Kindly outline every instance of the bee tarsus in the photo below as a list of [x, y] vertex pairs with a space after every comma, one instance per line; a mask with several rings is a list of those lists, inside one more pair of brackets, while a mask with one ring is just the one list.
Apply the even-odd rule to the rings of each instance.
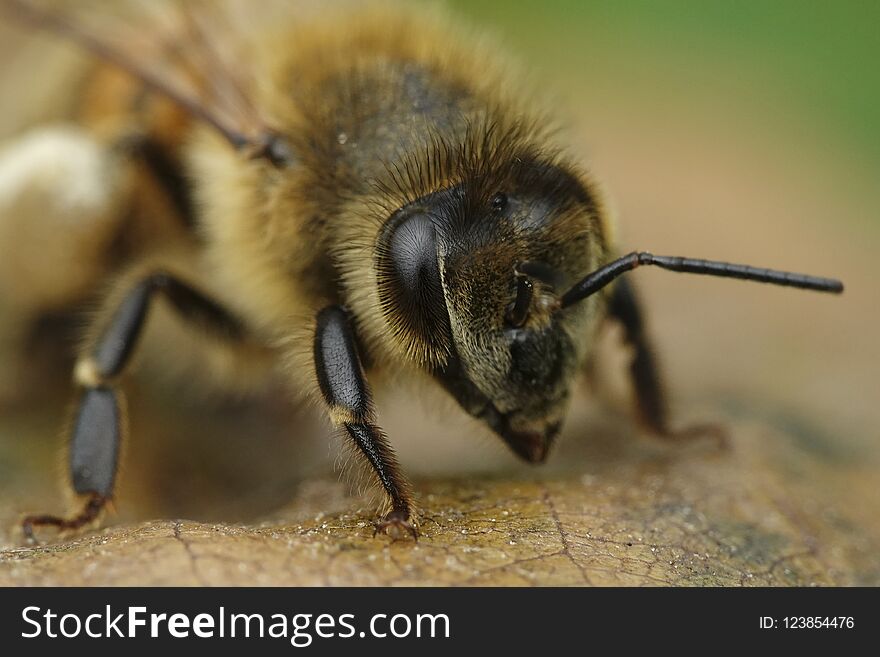
[[67, 518], [51, 515], [28, 515], [21, 521], [21, 528], [26, 540], [30, 542], [36, 542], [34, 528], [42, 526], [49, 526], [54, 527], [60, 531], [76, 531], [88, 526], [99, 519], [103, 510], [108, 502], [108, 500], [95, 492], [88, 495], [81, 513], [71, 518]]
[[400, 471], [395, 455], [381, 429], [375, 425], [370, 391], [364, 375], [348, 313], [341, 306], [330, 306], [318, 313], [314, 342], [314, 362], [319, 385], [331, 419], [337, 426], [341, 426], [367, 460], [392, 504], [394, 510], [386, 518], [388, 525], [408, 522], [412, 506], [410, 487]]
[[379, 533], [386, 534], [394, 540], [398, 540], [408, 534], [417, 542], [419, 536], [417, 527], [411, 522], [410, 513], [404, 510], [393, 510], [388, 513], [380, 520], [375, 522], [373, 534], [374, 538]]

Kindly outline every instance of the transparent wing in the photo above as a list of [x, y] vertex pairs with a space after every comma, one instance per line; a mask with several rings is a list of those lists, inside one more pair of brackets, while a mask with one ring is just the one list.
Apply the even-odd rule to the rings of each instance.
[[253, 60], [248, 51], [249, 41], [244, 35], [248, 21], [244, 3], [234, 0], [131, 0], [108, 2], [93, 0], [66, 1], [54, 0], [0, 0], [0, 9], [12, 18], [72, 41], [102, 60], [122, 68], [157, 93], [168, 97], [195, 118], [213, 127], [233, 145], [256, 157], [265, 157], [278, 165], [285, 154], [284, 148], [252, 100], [247, 63]]

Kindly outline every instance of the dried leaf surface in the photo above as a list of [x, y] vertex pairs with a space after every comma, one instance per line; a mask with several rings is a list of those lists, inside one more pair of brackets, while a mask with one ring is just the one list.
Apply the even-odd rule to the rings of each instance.
[[800, 447], [797, 438], [768, 427], [737, 425], [734, 448], [724, 452], [697, 445], [676, 449], [637, 442], [620, 452], [607, 443], [589, 451], [590, 465], [562, 469], [540, 478], [490, 478], [419, 481], [423, 511], [419, 543], [372, 536], [372, 514], [359, 499], [346, 496], [345, 486], [332, 480], [317, 480], [302, 486], [296, 500], [264, 523], [244, 525], [212, 524], [181, 520], [126, 524], [80, 538], [38, 547], [13, 547], [0, 552], [0, 584], [129, 585], [801, 585], [877, 584], [880, 580], [876, 497], [858, 459], [847, 457], [831, 464]]

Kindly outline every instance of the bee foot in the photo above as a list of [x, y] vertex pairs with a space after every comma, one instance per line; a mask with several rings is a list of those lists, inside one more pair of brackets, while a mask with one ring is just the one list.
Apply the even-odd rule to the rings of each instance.
[[71, 517], [63, 517], [45, 514], [41, 515], [28, 515], [21, 522], [21, 530], [27, 543], [33, 545], [39, 543], [34, 530], [38, 527], [53, 527], [59, 534], [74, 531], [78, 531], [91, 525], [97, 521], [109, 500], [99, 494], [93, 493], [87, 497], [85, 505], [78, 515]]
[[394, 542], [403, 538], [408, 534], [416, 541], [418, 541], [418, 532], [416, 526], [410, 522], [410, 515], [408, 511], [394, 510], [386, 514], [383, 519], [375, 523], [373, 535], [374, 536], [381, 532], [391, 537]]

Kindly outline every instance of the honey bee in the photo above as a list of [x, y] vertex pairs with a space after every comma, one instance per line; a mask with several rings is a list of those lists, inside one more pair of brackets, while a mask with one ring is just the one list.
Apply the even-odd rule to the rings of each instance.
[[[96, 523], [113, 495], [126, 417], [121, 381], [143, 334], [155, 329], [147, 319], [152, 304], [167, 304], [183, 324], [234, 354], [236, 374], [253, 365], [283, 363], [293, 394], [316, 398], [372, 473], [386, 500], [375, 531], [417, 537], [418, 520], [413, 493], [376, 418], [367, 376], [381, 368], [425, 376], [447, 392], [466, 413], [481, 420], [519, 456], [532, 464], [544, 461], [564, 420], [575, 380], [583, 373], [603, 321], [618, 321], [634, 354], [630, 369], [638, 416], [645, 428], [661, 437], [682, 438], [698, 432], [671, 428], [661, 378], [634, 289], [622, 275], [641, 265], [839, 293], [844, 287], [836, 280], [711, 261], [638, 252], [621, 256], [612, 242], [610, 220], [600, 187], [566, 150], [551, 113], [541, 107], [493, 45], [463, 29], [435, 8], [388, 2], [346, 5], [337, 12], [279, 3], [270, 20], [255, 22], [241, 3], [151, 5], [145, 23], [88, 12], [81, 3], [59, 7], [21, 0], [2, 0], [7, 14], [79, 45], [94, 58], [75, 87], [69, 134], [51, 141], [74, 161], [70, 176], [41, 191], [28, 211], [28, 222], [46, 222], [40, 214], [69, 184], [98, 189], [92, 243], [123, 259], [81, 351], [73, 374], [81, 392], [70, 431], [68, 473], [81, 505], [71, 516], [31, 515], [22, 522], [28, 538], [39, 525], [73, 531]], [[68, 279], [72, 293], [101, 279], [99, 271]], [[119, 217], [138, 217], [137, 240]], [[30, 190], [27, 179], [6, 196]], [[78, 262], [80, 274], [93, 263]]]

